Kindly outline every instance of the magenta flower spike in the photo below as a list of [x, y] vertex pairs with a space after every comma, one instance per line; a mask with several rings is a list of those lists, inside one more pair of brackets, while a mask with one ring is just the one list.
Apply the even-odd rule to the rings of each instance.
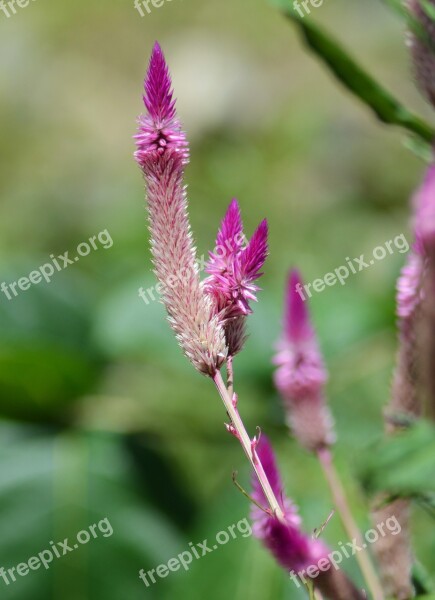
[[[148, 113], [139, 119], [139, 130], [135, 137], [137, 146], [135, 157], [144, 175], [147, 188], [149, 223], [153, 261], [163, 303], [168, 313], [169, 321], [184, 352], [198, 371], [212, 378], [222, 399], [231, 422], [227, 427], [238, 439], [265, 492], [272, 513], [280, 518], [281, 510], [255, 453], [256, 438], [250, 439], [237, 408], [237, 396], [230, 381], [224, 382], [220, 370], [228, 355], [227, 338], [231, 320], [233, 332], [230, 343], [241, 344], [241, 329], [238, 320], [219, 310], [220, 286], [225, 294], [230, 284], [230, 298], [226, 297], [227, 307], [239, 305], [239, 314], [244, 316], [247, 311], [241, 309], [253, 293], [252, 281], [258, 277], [267, 252], [267, 226], [263, 222], [247, 246], [243, 246], [242, 226], [237, 202], [233, 202], [218, 235], [218, 243], [226, 245], [227, 239], [241, 235], [232, 246], [226, 246], [227, 262], [217, 263], [217, 254], [210, 257], [214, 267], [215, 288], [207, 289], [207, 285], [200, 282], [199, 269], [188, 216], [186, 192], [183, 182], [184, 169], [189, 157], [188, 145], [176, 114], [169, 72], [160, 46], [156, 43], [153, 49], [145, 82], [144, 103]], [[229, 359], [228, 371], [232, 373], [232, 363]]]
[[422, 253], [428, 255], [435, 254], [435, 163], [428, 168], [423, 183], [417, 192], [414, 198], [415, 222], [415, 233], [418, 244], [417, 249]]
[[415, 216], [415, 233], [418, 244], [417, 248], [421, 257], [421, 282], [419, 295], [421, 299], [421, 312], [418, 325], [420, 337], [420, 341], [418, 349], [421, 367], [421, 374], [422, 396], [427, 402], [431, 416], [435, 419], [435, 373], [433, 367], [435, 360], [435, 233], [435, 163], [429, 167], [423, 182], [414, 198]]
[[[409, 254], [407, 262], [403, 268], [397, 284], [397, 306], [399, 341], [396, 366], [392, 386], [391, 399], [386, 411], [386, 430], [389, 435], [402, 429], [403, 419], [416, 419], [421, 415], [420, 382], [418, 331], [418, 323], [421, 316], [421, 291], [423, 271], [422, 245], [416, 244]], [[405, 599], [413, 597], [412, 572], [413, 559], [410, 534], [411, 501], [403, 497], [385, 504], [385, 497], [379, 497], [380, 508], [373, 511], [372, 520], [374, 524], [385, 522], [394, 517], [400, 524], [401, 529], [394, 539], [388, 536], [380, 539], [374, 546], [374, 551], [379, 563], [383, 587], [388, 597]]]
[[225, 334], [210, 298], [204, 291], [200, 281], [195, 248], [193, 242], [187, 210], [186, 190], [183, 181], [184, 167], [188, 161], [189, 154], [187, 141], [176, 115], [175, 106], [168, 69], [160, 46], [156, 43], [153, 49], [145, 82], [144, 103], [148, 113], [139, 119], [139, 129], [135, 137], [137, 146], [135, 158], [142, 170], [147, 187], [147, 193], [151, 247], [155, 272], [159, 281], [162, 300], [167, 310], [169, 322], [185, 354], [199, 372], [213, 377], [225, 360], [226, 354]]
[[[267, 478], [275, 495], [278, 499], [284, 516], [280, 520], [255, 504], [251, 510], [251, 518], [253, 522], [253, 533], [271, 553], [279, 564], [288, 572], [291, 578], [296, 585], [306, 584], [312, 576], [314, 585], [328, 598], [336, 600], [350, 600], [363, 598], [362, 594], [355, 588], [342, 571], [335, 570], [328, 556], [330, 548], [321, 540], [308, 535], [301, 529], [301, 521], [296, 507], [290, 499], [286, 497], [280, 474], [277, 467], [274, 454], [269, 441], [263, 434], [256, 448], [258, 457], [262, 464]], [[255, 476], [252, 481], [252, 498], [258, 505], [265, 506], [265, 495]]]
[[245, 317], [252, 312], [250, 301], [257, 301], [256, 293], [260, 289], [253, 282], [262, 276], [261, 269], [266, 259], [268, 251], [267, 239], [268, 235], [267, 220], [262, 221], [249, 242], [245, 245], [245, 239], [239, 205], [234, 198], [229, 206], [217, 235], [215, 251], [210, 253], [210, 259], [206, 267], [206, 271], [210, 276], [205, 280], [204, 285], [206, 291], [213, 299], [216, 309], [225, 327], [229, 355], [233, 356], [242, 349], [245, 338]]
[[[416, 23], [420, 25], [421, 29], [421, 33], [415, 32], [410, 35], [410, 46], [416, 79], [420, 89], [429, 102], [435, 107], [435, 21], [428, 13], [423, 4], [423, 0], [408, 0], [408, 6], [412, 16], [416, 19]], [[435, 7], [435, 0], [424, 0], [431, 4]]]
[[299, 442], [310, 451], [316, 451], [328, 447], [334, 442], [333, 421], [325, 400], [324, 389], [327, 379], [327, 375], [314, 330], [310, 321], [308, 307], [305, 303], [301, 277], [295, 269], [289, 277], [287, 290], [283, 332], [274, 361], [277, 366], [274, 377], [275, 384], [283, 399], [289, 425]]

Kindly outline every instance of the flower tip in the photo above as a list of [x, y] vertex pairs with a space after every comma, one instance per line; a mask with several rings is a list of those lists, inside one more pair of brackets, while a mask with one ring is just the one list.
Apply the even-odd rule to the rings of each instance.
[[[272, 488], [276, 496], [281, 500], [283, 492], [283, 487], [274, 452], [270, 441], [266, 435], [262, 433], [255, 449], [262, 466]], [[264, 496], [260, 485], [254, 475], [253, 477], [253, 488], [256, 499], [261, 502], [264, 502]]]
[[158, 41], [156, 40], [153, 47], [152, 56], [159, 54], [163, 56], [163, 52], [161, 47]]
[[241, 231], [243, 227], [241, 215], [241, 211], [240, 206], [237, 199], [233, 198], [230, 203], [227, 210], [226, 214], [224, 218], [229, 224], [231, 222], [238, 227], [236, 229]]
[[290, 272], [288, 280], [286, 311], [285, 317], [286, 333], [290, 341], [297, 342], [307, 337], [311, 331], [308, 308], [305, 304], [305, 298], [303, 292], [303, 281], [299, 270], [294, 268]]
[[175, 111], [171, 88], [172, 84], [164, 54], [160, 44], [156, 41], [153, 47], [145, 80], [144, 86], [145, 90], [144, 103], [149, 113], [153, 120], [159, 123], [172, 119], [175, 115]]

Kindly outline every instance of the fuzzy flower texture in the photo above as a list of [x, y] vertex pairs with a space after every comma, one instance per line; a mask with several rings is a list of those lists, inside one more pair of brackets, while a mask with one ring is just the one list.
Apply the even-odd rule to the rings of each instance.
[[298, 271], [294, 270], [290, 273], [285, 304], [283, 331], [274, 362], [277, 366], [274, 377], [275, 384], [283, 400], [289, 426], [300, 443], [310, 451], [318, 451], [331, 445], [334, 441], [333, 420], [326, 403], [324, 388], [328, 377], [319, 347], [314, 329], [311, 323], [308, 308], [302, 295], [302, 280]]
[[433, 17], [433, 12], [435, 9], [435, 0], [408, 0], [407, 4], [411, 15], [414, 20], [413, 32], [409, 35], [409, 42], [416, 80], [422, 92], [429, 102], [435, 107], [435, 21]]
[[253, 522], [253, 533], [271, 553], [280, 565], [286, 570], [297, 585], [305, 584], [311, 577], [319, 590], [328, 598], [336, 600], [361, 600], [365, 597], [357, 590], [342, 571], [335, 568], [332, 562], [329, 548], [322, 540], [309, 536], [302, 530], [300, 517], [297, 512], [297, 508], [285, 494], [281, 478], [272, 448], [266, 436], [262, 435], [256, 450], [275, 495], [279, 500], [280, 506], [285, 516], [281, 520], [258, 507], [266, 505], [266, 499], [257, 478], [253, 477], [252, 484], [252, 498], [259, 504], [251, 509], [251, 518]]
[[250, 302], [256, 300], [257, 287], [253, 282], [261, 276], [260, 270], [267, 256], [267, 224], [264, 220], [246, 244], [239, 207], [236, 200], [232, 201], [219, 229], [215, 248], [206, 267], [209, 276], [204, 282], [200, 280], [196, 249], [193, 242], [187, 209], [186, 189], [183, 182], [184, 169], [189, 161], [189, 146], [176, 114], [171, 81], [167, 65], [161, 47], [156, 43], [153, 49], [145, 82], [144, 103], [148, 114], [139, 118], [139, 128], [135, 136], [137, 147], [135, 158], [143, 173], [146, 182], [153, 262], [160, 287], [162, 300], [167, 310], [169, 321], [186, 356], [199, 371], [212, 377], [223, 365], [227, 357], [241, 351], [245, 338], [245, 318], [251, 311]]

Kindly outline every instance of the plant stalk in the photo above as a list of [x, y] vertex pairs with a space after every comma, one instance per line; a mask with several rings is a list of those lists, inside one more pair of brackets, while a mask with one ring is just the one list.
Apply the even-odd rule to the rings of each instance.
[[217, 371], [213, 379], [222, 399], [229, 417], [242, 447], [256, 475], [261, 486], [266, 499], [273, 514], [280, 520], [284, 520], [284, 514], [272, 489], [262, 465], [236, 407], [233, 402], [233, 397], [229, 392], [222, 378], [221, 372]]
[[319, 449], [317, 454], [332, 495], [335, 506], [340, 517], [344, 528], [351, 540], [355, 540], [361, 549], [355, 556], [365, 580], [374, 600], [384, 600], [384, 595], [382, 587], [377, 574], [372, 564], [364, 541], [360, 531], [354, 519], [347, 500], [342, 483], [334, 466], [331, 453], [329, 449]]

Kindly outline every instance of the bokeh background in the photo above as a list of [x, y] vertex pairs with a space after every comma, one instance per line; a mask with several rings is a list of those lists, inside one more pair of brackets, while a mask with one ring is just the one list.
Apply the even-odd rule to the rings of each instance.
[[[241, 412], [251, 433], [258, 424], [274, 441], [289, 493], [299, 505], [307, 531], [319, 526], [330, 512], [331, 502], [316, 461], [298, 447], [286, 432], [280, 403], [271, 383], [273, 346], [279, 334], [285, 278], [289, 268], [297, 264], [308, 282], [402, 233], [410, 239], [408, 201], [425, 168], [423, 162], [405, 148], [402, 132], [382, 126], [308, 54], [290, 23], [267, 0], [169, 0], [142, 18], [129, 0], [33, 1], [9, 18], [0, 11], [0, 281], [14, 282], [66, 250], [74, 257], [77, 245], [107, 228], [114, 246], [98, 250], [10, 301], [0, 293], [0, 566], [11, 568], [107, 516], [114, 529], [113, 536], [98, 539], [7, 587], [0, 579], [1, 597], [10, 600], [190, 599], [295, 599], [304, 597], [254, 539], [240, 537], [148, 589], [138, 578], [139, 569], [151, 569], [248, 515], [250, 503], [232, 486], [231, 471], [249, 488], [249, 471], [239, 446], [224, 430], [225, 413], [211, 383], [194, 372], [177, 347], [157, 301], [146, 306], [137, 289], [155, 284], [151, 271], [141, 175], [132, 158], [135, 121], [141, 111], [142, 82], [154, 39], [161, 42], [172, 70], [180, 115], [191, 142], [191, 164], [187, 171], [191, 218], [200, 255], [212, 248], [218, 224], [232, 196], [239, 198], [248, 234], [264, 216], [270, 223], [270, 251], [258, 304], [249, 324], [250, 339], [235, 365]], [[395, 352], [394, 285], [405, 256], [397, 252], [340, 285], [314, 295], [311, 306], [330, 374], [328, 393], [338, 430], [337, 460], [361, 528], [369, 528], [366, 499], [356, 477], [358, 462], [382, 430], [382, 405], [387, 401]], [[310, 15], [348, 46], [362, 64], [415, 111], [429, 115], [413, 84], [400, 21], [378, 0], [327, 0]], [[427, 534], [429, 517], [417, 509], [414, 516], [420, 560], [431, 570], [435, 569], [435, 538]], [[332, 545], [347, 539], [335, 517], [324, 535]], [[353, 559], [345, 568], [359, 578]]]

